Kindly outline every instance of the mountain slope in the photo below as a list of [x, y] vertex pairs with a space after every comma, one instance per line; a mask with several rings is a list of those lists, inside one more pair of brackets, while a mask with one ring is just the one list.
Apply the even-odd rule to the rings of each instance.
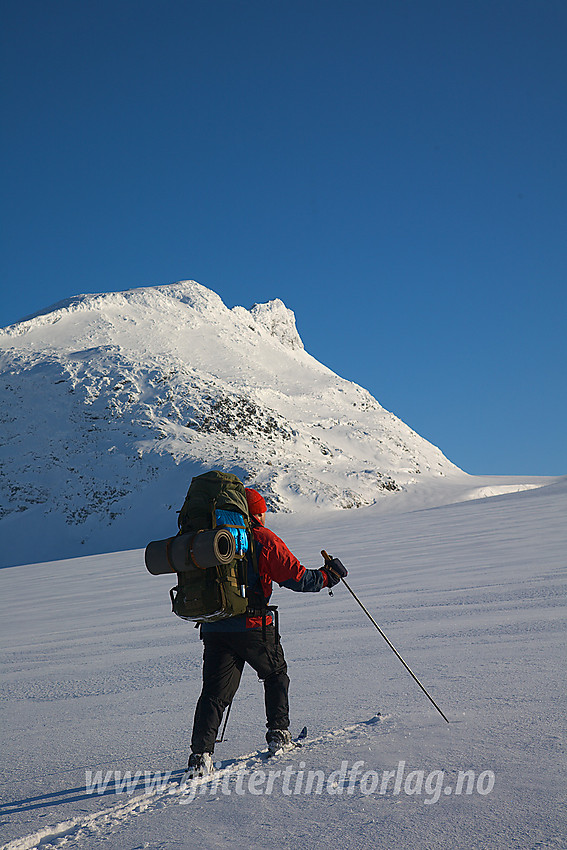
[[192, 475], [212, 466], [235, 472], [262, 490], [271, 509], [287, 511], [314, 506], [345, 508], [365, 505], [415, 487], [420, 481], [464, 475], [435, 448], [384, 408], [364, 389], [337, 376], [305, 351], [292, 314], [279, 299], [252, 307], [228, 309], [214, 292], [192, 281], [107, 294], [76, 296], [0, 332], [1, 412], [2, 442], [0, 476], [4, 563], [19, 563], [144, 545], [149, 526], [154, 537], [176, 532], [175, 509], [180, 506]]

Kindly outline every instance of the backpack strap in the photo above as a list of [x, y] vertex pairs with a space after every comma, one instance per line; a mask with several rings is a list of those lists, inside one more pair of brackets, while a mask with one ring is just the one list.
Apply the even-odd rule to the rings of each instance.
[[[266, 601], [263, 594], [262, 589], [255, 542], [252, 531], [250, 529], [250, 545], [249, 549], [250, 555], [250, 559], [255, 577], [255, 584], [257, 588], [253, 592], [253, 599], [249, 599], [248, 610], [258, 615], [261, 611], [262, 615], [267, 608]], [[246, 589], [250, 591], [251, 587]]]

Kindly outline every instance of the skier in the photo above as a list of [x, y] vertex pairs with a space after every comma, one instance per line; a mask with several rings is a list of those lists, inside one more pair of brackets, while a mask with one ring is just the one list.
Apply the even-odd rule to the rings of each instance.
[[223, 712], [231, 703], [237, 691], [245, 661], [255, 670], [264, 685], [268, 748], [274, 752], [290, 743], [288, 694], [289, 682], [287, 667], [272, 611], [266, 607], [272, 592], [272, 581], [297, 592], [317, 592], [326, 587], [333, 588], [348, 572], [337, 559], [319, 569], [306, 569], [290, 551], [283, 541], [264, 525], [267, 508], [264, 498], [256, 491], [247, 487], [246, 496], [250, 514], [258, 568], [255, 587], [249, 588], [250, 603], [246, 614], [201, 625], [201, 637], [204, 644], [202, 689], [195, 712], [187, 777], [206, 775], [213, 770], [212, 754]]

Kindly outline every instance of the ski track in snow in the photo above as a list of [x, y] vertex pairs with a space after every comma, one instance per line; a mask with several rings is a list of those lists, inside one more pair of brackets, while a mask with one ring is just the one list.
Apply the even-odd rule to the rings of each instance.
[[[43, 828], [23, 837], [11, 840], [1, 846], [0, 850], [33, 850], [37, 848], [64, 847], [70, 842], [77, 844], [95, 837], [110, 836], [126, 824], [129, 819], [165, 806], [180, 803], [187, 788], [179, 782], [184, 770], [177, 770], [170, 775], [178, 774], [179, 778], [168, 781], [164, 788], [138, 794], [128, 795], [128, 799], [86, 815], [74, 818]], [[340, 741], [351, 742], [364, 736], [392, 731], [392, 717], [377, 714], [367, 720], [349, 725], [302, 741], [302, 746], [269, 758], [265, 748], [222, 762], [215, 772], [214, 777], [219, 782], [226, 778], [235, 779], [240, 770], [252, 771], [273, 768], [291, 759], [308, 758], [313, 750], [316, 760], [316, 746], [327, 743], [335, 744]], [[7, 815], [25, 800], [2, 805], [2, 814]], [[211, 777], [203, 777], [189, 782], [197, 788], [210, 782]], [[113, 793], [114, 786], [111, 782], [101, 797]], [[118, 796], [122, 797], [129, 792], [121, 792]], [[62, 791], [61, 797], [68, 792]], [[140, 785], [144, 781], [141, 776]]]

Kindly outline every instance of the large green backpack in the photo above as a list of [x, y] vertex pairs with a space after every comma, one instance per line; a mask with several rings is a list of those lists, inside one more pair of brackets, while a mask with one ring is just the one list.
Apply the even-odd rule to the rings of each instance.
[[178, 583], [170, 592], [173, 612], [180, 617], [197, 623], [212, 622], [244, 614], [248, 608], [247, 573], [249, 552], [256, 572], [257, 568], [248, 507], [244, 485], [234, 474], [212, 471], [193, 478], [178, 518], [179, 534], [187, 534], [222, 527], [228, 530], [234, 536], [236, 545], [236, 557], [228, 563], [177, 573]]

